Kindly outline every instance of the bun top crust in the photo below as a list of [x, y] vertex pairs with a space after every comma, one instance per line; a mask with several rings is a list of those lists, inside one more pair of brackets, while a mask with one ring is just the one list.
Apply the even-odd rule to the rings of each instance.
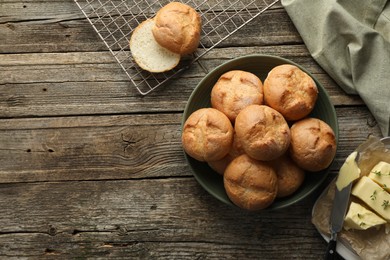
[[267, 161], [275, 159], [286, 152], [290, 143], [290, 130], [288, 124], [279, 112], [265, 105], [250, 105], [242, 110], [238, 115], [235, 122], [235, 130], [244, 151], [253, 158], [258, 160]]
[[272, 204], [272, 203], [276, 197], [277, 191], [277, 177], [275, 171], [268, 163], [255, 160], [251, 158], [247, 155], [243, 154], [232, 161], [225, 170], [224, 177], [224, 186], [228, 196], [233, 203], [241, 208], [249, 210], [260, 210], [265, 208]]
[[238, 114], [241, 110], [249, 105], [256, 104], [260, 105], [263, 104], [263, 85], [260, 79], [256, 75], [249, 72], [238, 70], [232, 70], [221, 75], [211, 92], [211, 106], [226, 114], [233, 123]]
[[231, 161], [235, 158], [245, 153], [240, 142], [239, 141], [235, 133], [234, 133], [232, 146], [230, 151], [229, 152], [225, 157], [220, 160], [214, 161], [209, 161], [208, 164], [213, 170], [222, 175], [223, 175], [226, 168]]
[[183, 148], [188, 155], [199, 161], [213, 161], [222, 159], [230, 151], [233, 141], [233, 127], [229, 119], [221, 112], [213, 108], [202, 108], [197, 110], [190, 115], [183, 126], [182, 137], [182, 142]]
[[336, 153], [336, 140], [335, 135], [332, 129], [328, 124], [321, 120], [316, 118], [306, 118], [293, 124], [291, 128], [291, 138], [290, 153], [291, 157], [296, 163], [300, 167], [306, 170], [314, 172], [322, 170], [328, 167], [331, 163]]
[[279, 198], [286, 197], [294, 193], [302, 184], [305, 178], [305, 174], [304, 170], [297, 166], [296, 164], [288, 155], [284, 154], [284, 155], [270, 162], [275, 171], [278, 178], [278, 190], [277, 197]]
[[199, 14], [191, 7], [185, 4], [177, 2], [171, 2], [160, 9], [157, 13], [155, 18], [155, 25], [153, 29], [153, 34], [157, 42], [162, 46], [173, 52], [183, 55], [189, 54], [195, 51], [199, 45], [201, 29], [201, 19]]
[[294, 65], [286, 64], [272, 68], [264, 82], [264, 95], [265, 103], [281, 113], [287, 120], [295, 121], [306, 117], [313, 109], [318, 96], [318, 89], [313, 79], [307, 74]]

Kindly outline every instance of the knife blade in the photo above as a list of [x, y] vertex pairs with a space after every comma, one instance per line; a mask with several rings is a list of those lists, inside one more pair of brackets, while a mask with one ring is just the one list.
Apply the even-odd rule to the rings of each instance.
[[349, 204], [349, 200], [352, 186], [352, 182], [345, 187], [341, 190], [335, 189], [335, 193], [330, 220], [330, 234], [331, 232], [330, 240], [327, 247], [325, 259], [329, 260], [332, 259], [336, 259], [336, 255], [337, 237], [338, 234], [341, 230], [343, 226], [345, 215]]

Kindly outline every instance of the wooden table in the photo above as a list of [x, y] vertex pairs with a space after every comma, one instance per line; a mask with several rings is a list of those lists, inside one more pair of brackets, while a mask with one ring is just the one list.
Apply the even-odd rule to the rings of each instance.
[[311, 57], [284, 9], [279, 3], [232, 36], [202, 58], [202, 63], [209, 70], [230, 59], [247, 54], [269, 54], [285, 57], [306, 67], [326, 88], [336, 109], [340, 128], [339, 148], [327, 182], [307, 199], [289, 208], [274, 212], [248, 213], [228, 207], [212, 197], [197, 183], [185, 161], [180, 141], [182, 113], [191, 92], [205, 74], [197, 63], [177, 79], [145, 96], [139, 94], [80, 11], [73, 0], [55, 0], [29, 1], [7, 0], [0, 2], [0, 257], [55, 258], [89, 258], [214, 259], [321, 259], [327, 245], [311, 223], [311, 211], [316, 198], [334, 176], [347, 155], [370, 134], [381, 136], [380, 131], [373, 117], [360, 98], [345, 94]]

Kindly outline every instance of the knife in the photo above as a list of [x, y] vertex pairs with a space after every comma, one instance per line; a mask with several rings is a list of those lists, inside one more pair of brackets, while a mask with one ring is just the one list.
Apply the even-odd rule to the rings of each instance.
[[[336, 253], [337, 237], [338, 233], [342, 230], [343, 225], [345, 216], [349, 205], [349, 200], [352, 187], [353, 181], [350, 181], [349, 184], [342, 188], [340, 191], [336, 185], [335, 192], [335, 196], [333, 202], [332, 209], [330, 217], [330, 240], [327, 247], [325, 258], [327, 260], [336, 259], [337, 254]], [[353, 160], [356, 162], [358, 162], [360, 156], [360, 152], [364, 149], [365, 144], [360, 146], [355, 150], [356, 154]], [[340, 178], [340, 173], [343, 167], [346, 167], [349, 157], [346, 161], [340, 169], [339, 173], [338, 178]], [[352, 154], [348, 157], [352, 156]]]
[[331, 235], [330, 240], [327, 247], [325, 258], [327, 260], [336, 259], [336, 255], [337, 235], [341, 230], [343, 226], [345, 216], [349, 203], [349, 199], [352, 186], [352, 182], [345, 187], [341, 190], [335, 189], [335, 196], [334, 200], [330, 219], [330, 223], [331, 227], [330, 226]]

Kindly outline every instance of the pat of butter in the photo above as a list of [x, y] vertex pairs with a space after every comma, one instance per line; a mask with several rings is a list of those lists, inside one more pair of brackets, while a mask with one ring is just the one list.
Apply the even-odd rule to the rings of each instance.
[[336, 186], [338, 190], [341, 190], [352, 182], [360, 177], [360, 170], [355, 160], [357, 155], [356, 151], [349, 155], [344, 163], [340, 169], [338, 177], [336, 181]]
[[352, 229], [361, 230], [365, 230], [374, 227], [378, 227], [381, 225], [386, 224], [386, 220], [378, 216], [378, 215], [359, 204], [354, 202], [351, 202], [348, 212], [345, 218], [344, 227], [347, 230]]
[[390, 194], [375, 182], [368, 177], [363, 176], [354, 186], [351, 193], [355, 196], [359, 198], [369, 206], [370, 208], [387, 221], [390, 222]]
[[386, 162], [382, 161], [375, 165], [371, 171], [367, 176], [376, 182], [389, 192], [390, 192], [390, 164]]

